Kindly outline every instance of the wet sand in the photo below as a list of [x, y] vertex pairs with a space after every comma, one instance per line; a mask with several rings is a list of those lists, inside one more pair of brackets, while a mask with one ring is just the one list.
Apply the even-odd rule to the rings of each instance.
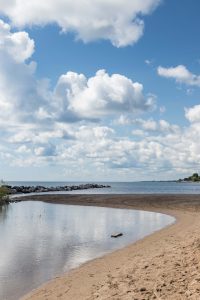
[[80, 300], [109, 299], [118, 300], [129, 299], [133, 300], [160, 299], [164, 300], [189, 299], [197, 300], [200, 299], [200, 195], [43, 195], [39, 196], [27, 196], [22, 200], [38, 200], [53, 203], [100, 206], [126, 208], [138, 209], [159, 212], [171, 215], [176, 217], [176, 223], [153, 234], [125, 248], [89, 262], [76, 269], [53, 280], [45, 284], [24, 297], [23, 300], [52, 300], [57, 299], [64, 300]]

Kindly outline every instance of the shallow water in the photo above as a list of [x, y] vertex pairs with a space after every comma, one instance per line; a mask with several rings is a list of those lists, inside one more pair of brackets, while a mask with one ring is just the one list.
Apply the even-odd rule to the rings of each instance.
[[[87, 261], [107, 253], [125, 246], [141, 238], [174, 222], [174, 218], [163, 214], [122, 209], [51, 204], [40, 202], [27, 201], [27, 202], [14, 203], [0, 208], [0, 228], [1, 236], [0, 259], [0, 300], [15, 300], [43, 283], [59, 274], [63, 273]], [[123, 236], [117, 239], [112, 239], [110, 235], [117, 232], [123, 232]]]

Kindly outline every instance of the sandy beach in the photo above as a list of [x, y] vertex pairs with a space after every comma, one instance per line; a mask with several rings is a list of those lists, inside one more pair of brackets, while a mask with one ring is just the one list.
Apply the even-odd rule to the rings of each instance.
[[57, 299], [64, 300], [76, 300], [111, 299], [115, 300], [128, 299], [136, 300], [159, 299], [166, 300], [187, 299], [200, 300], [200, 196], [196, 195], [48, 195], [23, 197], [23, 200], [37, 200], [55, 203], [114, 207], [139, 209], [164, 213], [176, 217], [176, 223], [153, 234], [125, 248], [89, 262], [76, 269], [66, 274], [64, 274], [45, 284], [24, 297], [23, 300], [52, 300]]

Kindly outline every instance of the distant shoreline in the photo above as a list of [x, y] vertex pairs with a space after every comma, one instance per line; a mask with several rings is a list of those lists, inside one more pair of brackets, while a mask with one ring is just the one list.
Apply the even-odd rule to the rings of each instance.
[[114, 252], [101, 258], [89, 262], [76, 269], [49, 282], [24, 297], [23, 299], [30, 300], [51, 300], [56, 299], [67, 300], [120, 299], [124, 300], [137, 298], [138, 299], [180, 299], [180, 294], [183, 299], [200, 299], [199, 281], [200, 257], [200, 242], [199, 238], [200, 224], [200, 195], [148, 195], [126, 195], [39, 195], [23, 197], [22, 201], [27, 200], [43, 201], [52, 203], [114, 207], [136, 209], [159, 212], [173, 216], [178, 220], [175, 224], [165, 228], [123, 249]]

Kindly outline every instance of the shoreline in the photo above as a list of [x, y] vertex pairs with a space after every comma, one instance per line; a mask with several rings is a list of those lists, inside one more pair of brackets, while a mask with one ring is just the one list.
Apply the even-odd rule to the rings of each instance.
[[170, 215], [176, 218], [176, 222], [126, 247], [86, 263], [77, 268], [50, 281], [20, 299], [26, 300], [61, 299], [69, 300], [82, 299], [94, 300], [92, 299], [161, 299], [200, 299], [200, 240], [199, 236], [200, 222], [199, 218], [200, 206], [200, 195], [177, 195], [173, 194], [163, 195], [156, 194], [122, 195], [105, 195], [39, 195], [23, 197], [22, 201], [34, 200], [39, 201], [44, 201], [49, 203], [113, 207], [135, 209], [158, 212]]

